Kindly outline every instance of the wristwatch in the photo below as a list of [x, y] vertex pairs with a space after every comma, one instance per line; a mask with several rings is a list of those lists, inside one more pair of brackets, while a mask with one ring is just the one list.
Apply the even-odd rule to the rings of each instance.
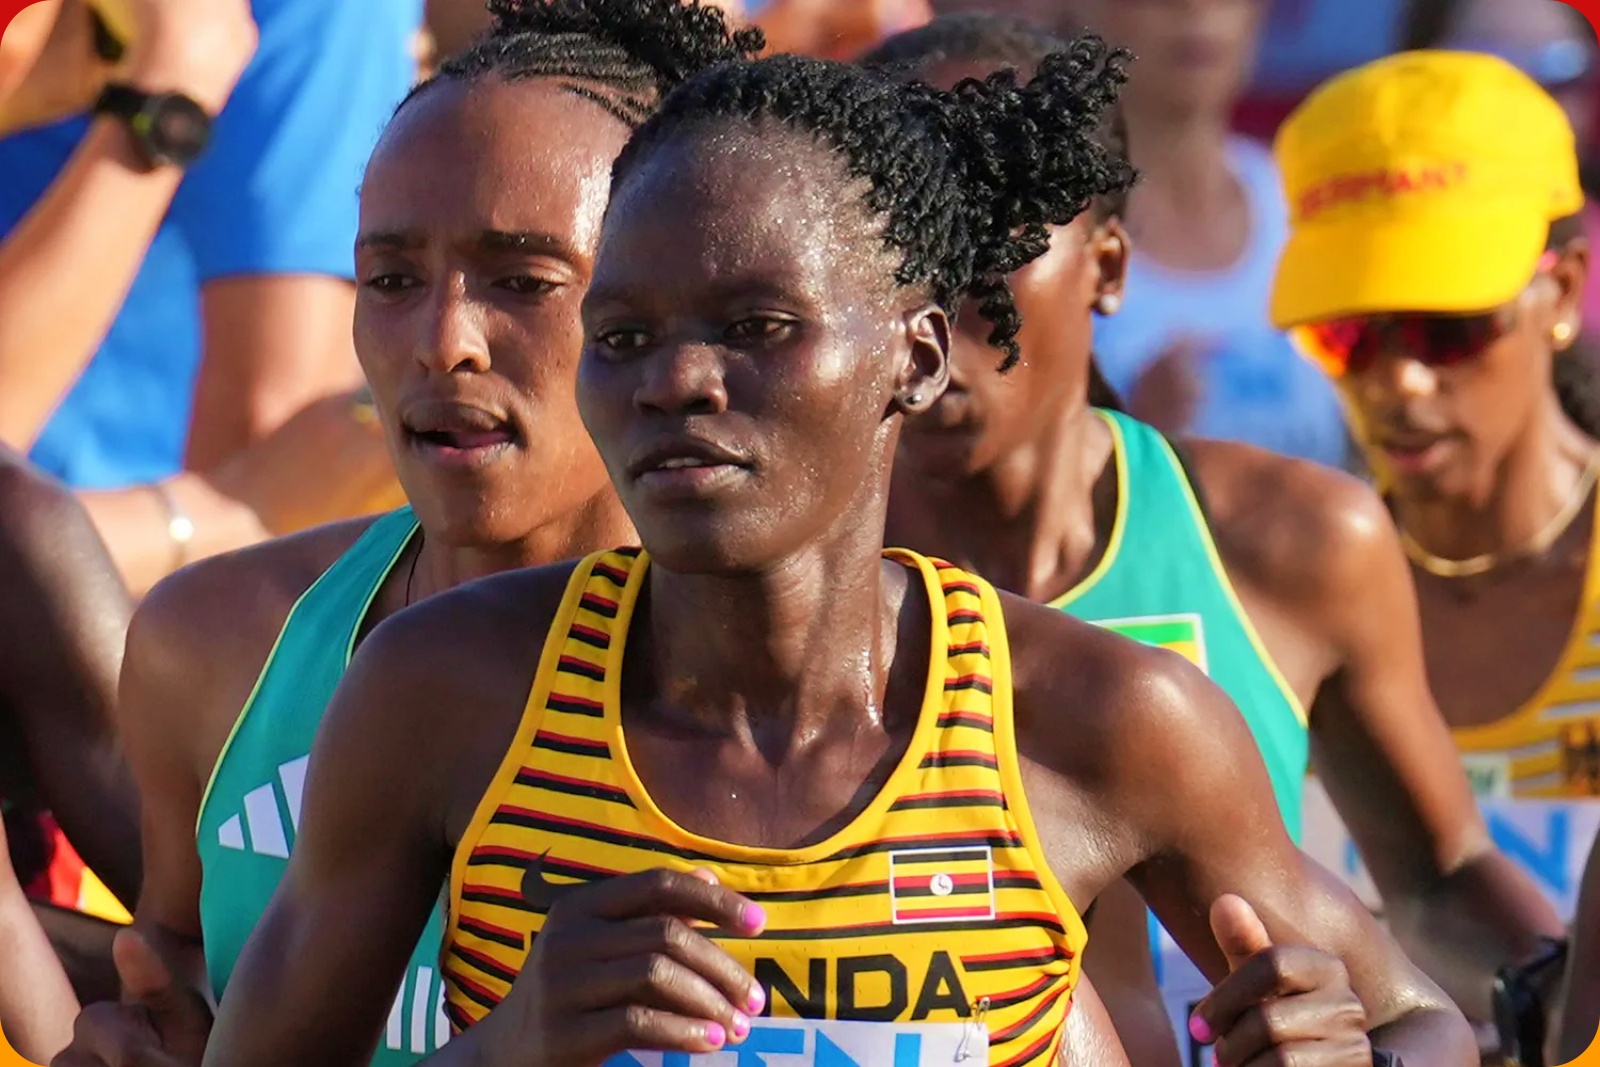
[[1564, 973], [1569, 947], [1567, 940], [1546, 938], [1532, 958], [1522, 964], [1502, 967], [1496, 975], [1492, 997], [1494, 1017], [1500, 1040], [1500, 1054], [1507, 1067], [1544, 1067], [1544, 1043], [1549, 1030], [1548, 1008]]
[[106, 86], [93, 108], [94, 113], [115, 116], [124, 122], [132, 134], [139, 153], [151, 169], [166, 166], [186, 167], [199, 156], [209, 141], [213, 118], [195, 101], [178, 92], [149, 93], [125, 84], [114, 83]]

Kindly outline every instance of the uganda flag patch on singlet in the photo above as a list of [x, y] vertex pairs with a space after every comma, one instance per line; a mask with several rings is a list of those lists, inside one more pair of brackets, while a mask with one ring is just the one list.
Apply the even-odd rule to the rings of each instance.
[[995, 913], [994, 904], [992, 852], [988, 847], [899, 851], [890, 853], [892, 921], [897, 924], [945, 921], [955, 919], [992, 919]]
[[1148, 616], [1109, 620], [1095, 620], [1094, 624], [1136, 641], [1178, 653], [1209, 675], [1202, 618], [1196, 613], [1177, 614]]

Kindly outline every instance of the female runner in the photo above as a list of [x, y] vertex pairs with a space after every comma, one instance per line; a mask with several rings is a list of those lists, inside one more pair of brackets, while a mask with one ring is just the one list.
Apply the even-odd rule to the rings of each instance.
[[1292, 848], [1247, 728], [1221, 693], [1187, 663], [993, 588], [957, 568], [882, 547], [891, 465], [902, 422], [935, 404], [947, 381], [951, 311], [972, 297], [1011, 358], [1019, 323], [1005, 277], [1045, 251], [1047, 233], [1132, 177], [1094, 138], [1122, 76], [1122, 59], [1087, 40], [1045, 59], [1026, 88], [1006, 74], [947, 93], [834, 63], [790, 57], [717, 66], [676, 91], [621, 154], [585, 316], [579, 407], [649, 553], [626, 549], [465, 586], [390, 621], [362, 649], [333, 702], [314, 756], [300, 846], [225, 999], [206, 1062], [233, 1067], [358, 1063], [381, 1032], [390, 988], [449, 871], [448, 1012], [464, 1032], [430, 1062], [497, 1064], [675, 1063], [734, 1044], [742, 1061], [784, 1052], [810, 1064], [1049, 1063], [1059, 1049], [1085, 940], [1078, 906], [1127, 873], [1218, 985], [1193, 1024], [1234, 1064], [1270, 1054], [1299, 1063], [1371, 1065], [1375, 1047], [1417, 1063], [1474, 1063], [1465, 1022], [1346, 893]]
[[[411, 507], [371, 522], [337, 525], [196, 565], [160, 586], [133, 621], [123, 685], [124, 734], [144, 795], [145, 875], [136, 931], [117, 951], [124, 979], [142, 1006], [99, 1005], [84, 1015], [69, 1063], [110, 1063], [131, 1044], [154, 1043], [186, 1062], [198, 1064], [211, 1019], [205, 1001], [224, 994], [240, 952], [281, 878], [295, 839], [308, 754], [328, 701], [358, 642], [384, 618], [437, 592], [485, 574], [568, 558], [633, 539], [632, 528], [578, 417], [572, 391], [582, 339], [578, 304], [589, 281], [614, 159], [632, 129], [683, 76], [752, 45], [703, 9], [666, 0], [570, 0], [538, 5], [494, 3], [495, 26], [474, 49], [450, 61], [401, 107], [371, 161], [362, 195], [356, 344]], [[404, 982], [390, 981], [378, 1064], [412, 1063], [446, 1036], [437, 968], [442, 924], [438, 918], [417, 941]], [[658, 37], [639, 34], [629, 21], [667, 28]], [[142, 1024], [151, 1009], [165, 1021], [159, 1028]]]
[[[1018, 339], [1025, 363], [1002, 377], [979, 316], [962, 315], [952, 341], [952, 384], [929, 418], [911, 422], [902, 441], [890, 509], [888, 541], [933, 552], [1015, 591], [1125, 634], [1180, 651], [1202, 666], [1240, 707], [1264, 754], [1291, 837], [1300, 836], [1303, 787], [1310, 753], [1376, 878], [1392, 928], [1411, 954], [1473, 1016], [1488, 1021], [1495, 970], [1537, 949], [1540, 936], [1560, 934], [1560, 921], [1524, 873], [1494, 848], [1426, 684], [1414, 597], [1400, 548], [1377, 495], [1339, 472], [1231, 443], [1186, 440], [1176, 451], [1152, 429], [1111, 411], [1092, 359], [1093, 315], [1116, 312], [1130, 247], [1114, 202], [1103, 201], [1053, 236], [1050, 251], [1010, 281], [1025, 327]], [[1063, 41], [1020, 20], [971, 14], [945, 17], [891, 39], [867, 58], [943, 85], [1007, 67], [1028, 71]], [[1095, 917], [1089, 964], [1137, 1063], [1150, 1025], [1135, 1025], [1132, 1005], [1154, 998], [1143, 911], [1109, 899]], [[1112, 915], [1131, 915], [1132, 925], [1109, 930]]]

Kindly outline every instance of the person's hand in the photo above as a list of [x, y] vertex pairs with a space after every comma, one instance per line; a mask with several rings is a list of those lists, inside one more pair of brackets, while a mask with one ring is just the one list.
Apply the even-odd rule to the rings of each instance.
[[766, 919], [762, 909], [718, 884], [706, 871], [687, 874], [658, 869], [581, 886], [555, 885], [542, 879], [542, 857], [529, 866], [522, 892], [527, 901], [550, 911], [511, 993], [491, 1017], [499, 1016], [502, 1050], [488, 1057], [489, 1062], [594, 1067], [628, 1050], [703, 1053], [741, 1042], [764, 1005], [764, 993], [753, 977], [695, 926], [702, 923], [743, 937], [759, 933]]
[[124, 1002], [94, 1004], [84, 1009], [75, 1022], [73, 1042], [53, 1059], [50, 1067], [200, 1067], [213, 1021], [210, 1007], [194, 990], [181, 988], [157, 952], [137, 929], [127, 928], [117, 932], [112, 954], [124, 992]]
[[112, 68], [96, 54], [91, 20], [85, 0], [56, 0], [24, 8], [7, 28], [0, 52], [0, 136], [47, 124], [87, 110], [103, 88]]
[[1253, 1067], [1292, 1063], [1299, 1067], [1372, 1067], [1365, 1009], [1352, 990], [1345, 967], [1338, 958], [1313, 948], [1274, 946], [1266, 928], [1249, 904], [1238, 896], [1219, 897], [1211, 910], [1212, 931], [1229, 964], [1230, 974], [1197, 1007], [1189, 1023], [1192, 1036], [1203, 1044], [1213, 1044], [1217, 1067]]
[[255, 52], [259, 36], [248, 0], [90, 0], [110, 27], [130, 27], [125, 56], [115, 76], [147, 91], [179, 91], [192, 98], [212, 115], [219, 113]]
[[1193, 421], [1204, 395], [1204, 373], [1213, 349], [1196, 338], [1184, 337], [1173, 342], [1143, 371], [1127, 397], [1130, 414], [1170, 436], [1186, 432]]

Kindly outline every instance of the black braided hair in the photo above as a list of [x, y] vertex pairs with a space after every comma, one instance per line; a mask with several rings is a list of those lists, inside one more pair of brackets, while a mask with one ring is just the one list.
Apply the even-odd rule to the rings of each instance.
[[[1559, 354], [1552, 360], [1552, 381], [1563, 411], [1574, 424], [1590, 437], [1600, 439], [1600, 351], [1588, 332], [1583, 331], [1570, 350]], [[1581, 214], [1554, 221], [1551, 225], [1547, 245], [1550, 250], [1561, 251], [1572, 242], [1586, 235]]]
[[698, 72], [719, 63], [751, 57], [765, 46], [761, 32], [753, 29], [731, 30], [722, 11], [694, 0], [488, 0], [493, 25], [471, 48], [442, 62], [435, 76], [418, 85], [400, 106], [440, 81], [474, 81], [492, 74], [509, 81], [543, 77], [557, 79], [571, 92], [594, 102], [633, 129], [645, 120], [668, 92]]
[[[1031, 76], [1045, 56], [1071, 48], [1069, 40], [1024, 18], [989, 12], [968, 12], [941, 16], [925, 24], [890, 36], [860, 58], [862, 65], [911, 78], [940, 63], [949, 62], [1015, 69], [1021, 77]], [[1127, 127], [1120, 105], [1110, 107], [1095, 134], [1100, 144], [1120, 159], [1128, 160]], [[1098, 222], [1124, 214], [1130, 184], [1094, 198], [1090, 205]]]
[[1126, 54], [1090, 36], [1043, 58], [1025, 85], [1012, 70], [964, 82], [947, 92], [857, 66], [787, 55], [714, 67], [674, 91], [642, 126], [617, 160], [614, 180], [619, 184], [657, 146], [683, 127], [723, 120], [777, 123], [808, 134], [844, 157], [851, 177], [866, 180], [865, 207], [884, 221], [883, 240], [901, 261], [894, 278], [901, 285], [925, 287], [936, 302], [951, 313], [969, 296], [993, 327], [989, 342], [1006, 353], [1003, 369], [1017, 362], [1019, 319], [1006, 277], [1048, 250], [1048, 226], [1069, 224], [1094, 198], [1124, 188], [1132, 181], [1132, 169], [1097, 142], [1094, 135], [1125, 77]]
[[[863, 65], [910, 77], [943, 62], [1011, 68], [1026, 76], [1048, 55], [1068, 49], [1068, 41], [1026, 19], [995, 13], [961, 13], [941, 16], [921, 26], [891, 36], [861, 58]], [[1119, 106], [1113, 105], [1095, 131], [1098, 143], [1117, 159], [1128, 160], [1126, 124]], [[1090, 361], [1087, 399], [1095, 407], [1125, 411], [1125, 402], [1105, 377], [1095, 358]], [[1090, 208], [1098, 222], [1123, 215], [1131, 182], [1093, 198]]]

